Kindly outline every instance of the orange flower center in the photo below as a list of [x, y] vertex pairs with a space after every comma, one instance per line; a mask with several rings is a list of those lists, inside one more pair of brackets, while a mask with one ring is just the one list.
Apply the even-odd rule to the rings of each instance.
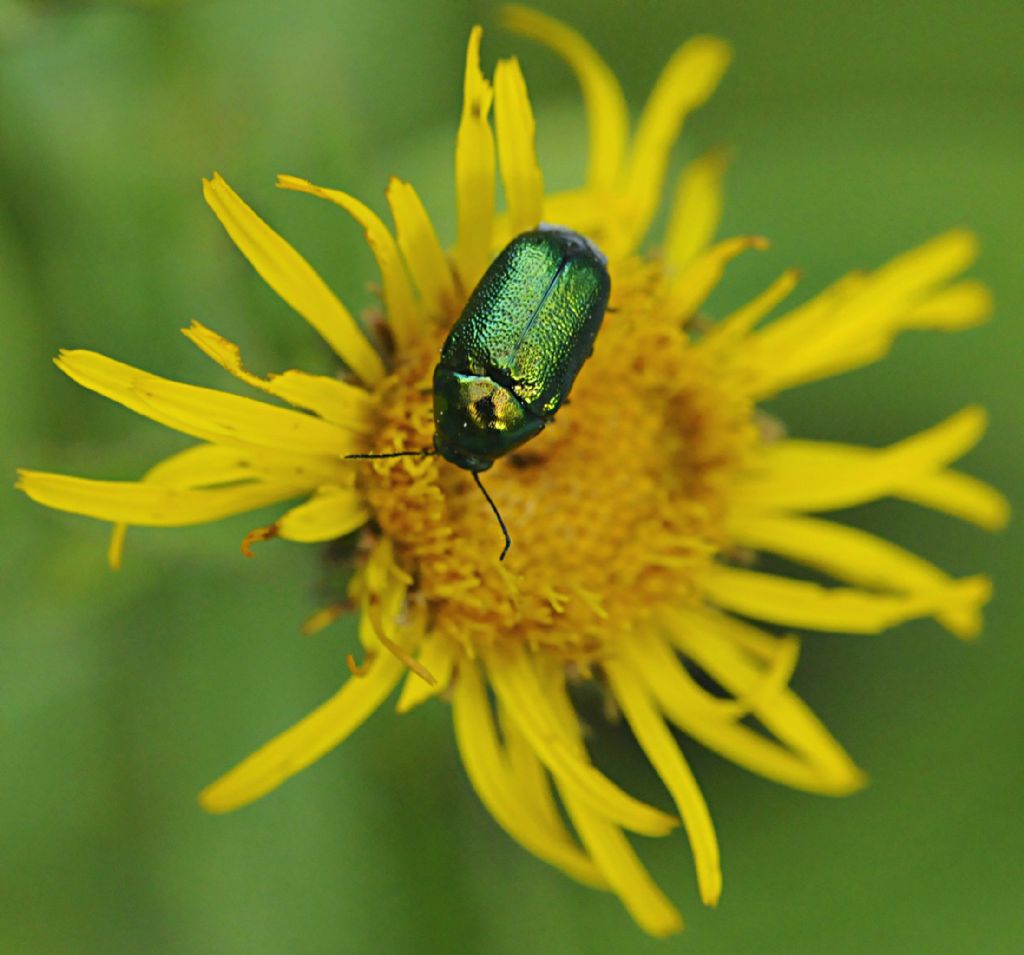
[[[469, 474], [439, 458], [378, 460], [363, 473], [363, 486], [382, 530], [394, 540], [403, 565], [415, 576], [415, 593], [429, 605], [435, 633], [448, 635], [471, 653], [510, 640], [585, 663], [604, 654], [609, 641], [664, 602], [695, 596], [698, 573], [721, 546], [725, 489], [755, 437], [750, 406], [674, 319], [665, 316], [660, 271], [633, 259], [613, 276], [613, 300], [593, 352], [556, 419], [538, 437], [495, 464], [484, 476], [486, 487], [500, 510], [514, 543], [501, 564], [502, 533]], [[378, 391], [377, 452], [433, 447], [431, 377], [446, 329], [404, 359]]]

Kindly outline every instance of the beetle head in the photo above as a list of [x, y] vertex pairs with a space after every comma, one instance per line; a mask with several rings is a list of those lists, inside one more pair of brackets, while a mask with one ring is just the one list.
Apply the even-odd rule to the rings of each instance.
[[536, 435], [545, 426], [545, 421], [527, 409], [508, 388], [485, 376], [461, 374], [438, 365], [434, 373], [434, 403], [435, 445], [437, 452], [457, 466], [475, 472], [486, 470], [495, 460]]

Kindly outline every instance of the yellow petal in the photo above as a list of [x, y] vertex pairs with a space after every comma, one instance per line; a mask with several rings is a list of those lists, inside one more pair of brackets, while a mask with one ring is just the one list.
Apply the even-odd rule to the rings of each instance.
[[537, 227], [541, 219], [544, 187], [542, 174], [537, 161], [535, 145], [535, 123], [524, 78], [517, 59], [499, 60], [495, 74], [495, 122], [498, 152], [508, 211], [509, 225], [513, 236]]
[[250, 445], [297, 454], [337, 457], [360, 450], [354, 434], [316, 417], [215, 390], [164, 379], [93, 352], [76, 350], [62, 351], [55, 362], [62, 371], [79, 384], [163, 425], [204, 440], [235, 445]]
[[[696, 724], [684, 714], [674, 714], [672, 698], [659, 693], [659, 702], [682, 729], [734, 761], [779, 783], [828, 795], [846, 795], [864, 786], [865, 777], [826, 728], [795, 693], [788, 689], [766, 697], [753, 708], [757, 720], [785, 746], [781, 747], [743, 724]], [[746, 646], [753, 640], [766, 639], [764, 634], [748, 624], [709, 610], [693, 611], [678, 608], [662, 615], [668, 636], [680, 650], [728, 692], [740, 697], [756, 692], [756, 687], [765, 680], [764, 662]], [[649, 666], [644, 676], [660, 680], [658, 668]]]
[[394, 550], [394, 543], [390, 537], [383, 536], [378, 539], [365, 564], [357, 569], [348, 586], [348, 596], [359, 601], [362, 610], [358, 625], [359, 642], [371, 658], [383, 652], [390, 654], [404, 666], [429, 683], [434, 679], [410, 653], [419, 647], [426, 629], [426, 607], [421, 604], [409, 606], [408, 595], [413, 579], [397, 565]]
[[631, 916], [644, 931], [655, 937], [660, 938], [680, 932], [684, 926], [681, 915], [650, 876], [620, 828], [610, 822], [582, 799], [579, 793], [559, 780], [559, 788], [569, 817], [598, 868]]
[[[558, 839], [567, 840], [576, 848], [577, 840], [569, 832], [563, 819], [563, 814], [554, 797], [550, 776], [530, 744], [508, 712], [499, 706], [498, 723], [511, 780], [522, 805], [529, 806], [540, 822], [549, 830], [557, 834]], [[595, 887], [608, 889], [607, 883], [593, 864], [592, 860], [587, 859], [589, 873]]]
[[182, 330], [183, 334], [213, 360], [232, 375], [253, 387], [275, 396], [297, 407], [313, 412], [325, 420], [361, 434], [367, 434], [372, 428], [373, 402], [368, 392], [361, 388], [334, 378], [290, 370], [264, 379], [250, 373], [244, 368], [238, 346], [225, 339], [194, 319], [190, 327]]
[[[374, 643], [382, 647], [394, 656], [412, 673], [432, 687], [438, 687], [437, 679], [413, 654], [404, 644], [410, 642], [417, 645], [422, 638], [426, 619], [425, 608], [415, 610], [409, 609], [407, 619], [402, 624], [403, 638], [401, 642], [389, 636], [389, 632], [394, 632], [397, 615], [403, 607], [389, 608], [386, 614], [383, 606], [386, 601], [386, 594], [380, 599], [374, 599], [375, 595], [371, 594], [363, 602], [363, 619], [369, 622], [375, 638]], [[405, 585], [392, 584], [391, 593], [401, 593], [403, 605], [405, 603]], [[351, 656], [348, 664], [352, 668]]]
[[406, 680], [396, 706], [396, 713], [405, 714], [428, 699], [445, 692], [449, 687], [457, 658], [456, 646], [449, 640], [438, 635], [425, 639], [421, 645], [418, 657], [419, 664], [437, 678], [434, 686], [412, 673]]
[[763, 292], [710, 328], [701, 341], [701, 346], [722, 350], [736, 347], [740, 341], [750, 333], [759, 321], [792, 292], [799, 280], [800, 274], [798, 270], [790, 269], [785, 272]]
[[619, 193], [579, 189], [546, 194], [544, 202], [543, 221], [563, 225], [588, 237], [603, 251], [613, 247], [620, 222], [628, 216], [628, 204]]
[[422, 315], [413, 295], [397, 243], [386, 225], [369, 207], [345, 192], [321, 187], [294, 176], [278, 175], [277, 187], [313, 195], [331, 202], [344, 209], [363, 227], [366, 240], [376, 260], [381, 273], [383, 296], [389, 326], [400, 351], [417, 341], [422, 331]]
[[[606, 818], [583, 798], [580, 793], [556, 776], [563, 804], [586, 849], [611, 887], [640, 926], [650, 934], [660, 937], [682, 930], [682, 917], [647, 872], [620, 828]], [[564, 674], [560, 665], [540, 661], [541, 689], [556, 721], [563, 726], [576, 726], [578, 721], [566, 691]], [[586, 753], [581, 739], [577, 736], [569, 742], [575, 756], [585, 758]]]
[[974, 523], [985, 529], [994, 531], [1003, 529], [1007, 525], [1010, 515], [1010, 505], [1006, 498], [995, 489], [974, 477], [952, 470], [947, 470], [918, 476], [899, 485], [894, 492], [895, 496]]
[[405, 671], [397, 659], [383, 652], [369, 666], [364, 675], [350, 677], [339, 691], [302, 720], [266, 744], [199, 794], [200, 805], [209, 812], [227, 812], [241, 807], [266, 794], [337, 746], [362, 724], [384, 701]]
[[150, 483], [174, 487], [206, 487], [252, 479], [258, 475], [254, 462], [255, 457], [252, 453], [228, 446], [213, 444], [200, 444], [188, 448], [157, 463], [146, 472], [143, 480]]
[[426, 608], [422, 603], [409, 607], [406, 594], [413, 580], [397, 565], [393, 540], [383, 536], [376, 543], [361, 572], [356, 575], [349, 589], [350, 596], [359, 596], [362, 608], [359, 624], [360, 642], [369, 655], [374, 657], [383, 650], [395, 657], [406, 668], [433, 686], [437, 680], [411, 655], [423, 639], [426, 623]]
[[875, 634], [908, 620], [923, 616], [952, 613], [957, 615], [968, 614], [988, 599], [991, 589], [989, 581], [982, 577], [963, 578], [928, 591], [899, 596], [876, 594], [853, 588], [840, 587], [828, 588], [812, 583], [734, 567], [715, 566], [702, 577], [702, 586], [709, 600], [720, 607], [751, 618], [783, 625], [823, 631]]
[[889, 296], [905, 295], [929, 289], [948, 280], [951, 276], [962, 272], [978, 257], [978, 238], [970, 231], [963, 229], [952, 229], [896, 257], [877, 271], [876, 282]]
[[386, 194], [395, 224], [398, 244], [414, 281], [419, 291], [425, 312], [430, 316], [440, 316], [454, 309], [456, 300], [452, 272], [428, 214], [412, 185], [393, 177], [389, 182]]
[[641, 115], [631, 149], [625, 179], [625, 189], [634, 206], [632, 227], [625, 245], [627, 250], [633, 250], [642, 238], [659, 203], [669, 157], [687, 115], [706, 101], [717, 86], [731, 58], [731, 51], [727, 44], [713, 37], [699, 36], [688, 40], [673, 56], [663, 70]]
[[524, 790], [499, 742], [491, 710], [476, 663], [465, 660], [461, 666], [452, 701], [456, 741], [469, 778], [484, 805], [503, 829], [526, 849], [584, 884], [599, 888], [607, 884], [592, 862], [578, 846], [557, 817], [553, 820], [542, 807], [523, 798]]
[[719, 225], [723, 202], [723, 183], [728, 157], [724, 150], [716, 148], [688, 164], [684, 169], [678, 183], [664, 243], [664, 257], [671, 267], [678, 270], [690, 262], [710, 245]]
[[584, 38], [558, 20], [527, 7], [512, 5], [503, 8], [502, 24], [508, 29], [543, 43], [565, 60], [576, 75], [581, 87], [589, 130], [589, 145], [586, 182], [588, 189], [599, 191], [611, 189], [618, 180], [627, 141], [629, 125], [628, 109], [620, 86], [613, 72]]
[[[412, 583], [412, 578], [399, 568], [396, 560], [393, 541], [385, 536], [379, 539], [363, 567], [362, 572], [354, 579], [362, 583], [358, 589], [359, 595], [372, 594], [380, 594], [382, 600], [395, 589], [398, 600], [404, 599], [404, 588], [408, 588]], [[396, 614], [389, 612], [395, 608], [389, 607], [386, 616], [392, 627]]]
[[466, 59], [463, 108], [456, 144], [455, 168], [457, 219], [457, 242], [455, 256], [464, 291], [468, 292], [474, 288], [491, 260], [492, 230], [494, 215], [495, 162], [493, 135], [487, 119], [493, 97], [493, 90], [480, 69], [480, 48], [482, 29], [477, 25], [471, 32]]
[[354, 531], [367, 522], [371, 515], [369, 507], [360, 493], [353, 487], [328, 486], [320, 486], [309, 500], [287, 512], [274, 522], [277, 536], [294, 541], [311, 543], [334, 540]]
[[721, 697], [710, 692], [700, 685], [685, 668], [679, 667], [676, 660], [657, 636], [647, 632], [638, 632], [622, 650], [622, 655], [639, 674], [647, 668], [642, 659], [644, 655], [666, 671], [672, 670], [674, 683], [672, 697], [695, 720], [705, 723], [735, 723], [750, 715], [772, 695], [786, 691], [799, 657], [800, 641], [792, 636], [766, 638], [768, 644], [756, 653], [757, 659], [766, 666], [762, 677], [749, 692], [735, 698]]
[[[254, 449], [242, 450], [221, 445], [201, 444], [177, 453], [159, 462], [147, 471], [142, 480], [146, 483], [172, 487], [191, 489], [258, 480], [273, 484], [283, 484], [310, 487], [322, 479], [309, 472], [309, 457], [288, 455], [284, 460], [276, 460], [274, 455]], [[107, 556], [111, 569], [119, 570], [122, 562], [127, 524], [118, 522], [113, 528]], [[263, 467], [255, 465], [259, 459]]]
[[306, 261], [246, 205], [216, 172], [203, 186], [204, 197], [236, 245], [271, 288], [314, 327], [340, 358], [361, 380], [370, 385], [376, 384], [384, 375], [383, 362], [347, 310]]
[[113, 526], [107, 552], [107, 561], [110, 569], [116, 571], [120, 570], [122, 566], [125, 541], [128, 525], [124, 523], [116, 523]]
[[[709, 710], [702, 691], [677, 657], [657, 635], [639, 632], [629, 642], [623, 644], [622, 653], [655, 698], [660, 708], [675, 725], [710, 749], [755, 773], [785, 785], [812, 792], [835, 794], [850, 792], [847, 777], [833, 775], [823, 767], [808, 761], [799, 753], [765, 736], [731, 716], [723, 719]], [[756, 689], [770, 681], [770, 675], [762, 671], [757, 682], [749, 682], [746, 696], [755, 700], [756, 712], [765, 712], [769, 696]], [[793, 692], [786, 687], [777, 688], [777, 695], [791, 697]], [[761, 662], [751, 660], [747, 667], [752, 668]], [[674, 624], [667, 629], [670, 634], [678, 625]]]
[[312, 487], [322, 483], [340, 483], [351, 484], [354, 474], [352, 464], [323, 457], [273, 451], [269, 449], [211, 444], [201, 444], [190, 447], [159, 462], [148, 470], [143, 479], [148, 483], [187, 488], [209, 487], [248, 480], [262, 480], [268, 483], [291, 484]]
[[765, 447], [734, 493], [737, 505], [749, 510], [772, 510], [791, 509], [813, 511], [834, 509], [856, 505], [891, 494], [921, 477], [938, 471], [974, 446], [985, 430], [987, 418], [983, 408], [971, 406], [928, 429], [880, 450], [826, 442], [786, 440]]
[[608, 660], [604, 668], [612, 690], [641, 747], [670, 792], [682, 818], [693, 851], [700, 894], [705, 905], [716, 906], [721, 893], [722, 877], [718, 844], [708, 807], [690, 768], [678, 746], [642, 685], [627, 666]]
[[[791, 360], [759, 368], [749, 386], [750, 394], [758, 400], [763, 400], [781, 391], [789, 390], [810, 382], [835, 377], [851, 371], [865, 367], [882, 359], [889, 351], [893, 338], [892, 334], [866, 333], [855, 340], [821, 353], [808, 363], [801, 363], [801, 359], [794, 355]], [[807, 349], [801, 349], [800, 356], [807, 356]]]
[[192, 490], [140, 482], [100, 481], [35, 471], [20, 470], [17, 487], [38, 503], [59, 510], [117, 523], [151, 526], [183, 526], [212, 521], [290, 498], [307, 491], [308, 487], [252, 482], [229, 487]]
[[[858, 529], [812, 518], [789, 515], [762, 515], [737, 513], [730, 519], [729, 528], [732, 538], [739, 544], [774, 553], [827, 573], [839, 580], [859, 586], [909, 594], [933, 591], [953, 583], [951, 578], [931, 563], [890, 542]], [[961, 637], [976, 636], [981, 620], [978, 606], [966, 606], [958, 613], [938, 613], [938, 620], [952, 632]]]
[[981, 324], [989, 317], [992, 310], [992, 294], [984, 284], [970, 279], [949, 286], [908, 311], [903, 320], [903, 327], [915, 329], [935, 329], [947, 331], [958, 331]]
[[595, 768], [586, 756], [573, 748], [578, 743], [573, 737], [573, 730], [558, 721], [540, 688], [530, 662], [519, 650], [491, 658], [488, 667], [488, 675], [500, 702], [514, 720], [537, 754], [561, 785], [578, 794], [581, 800], [606, 818], [636, 832], [652, 835], [662, 835], [673, 827], [675, 821], [671, 817], [631, 797]]
[[725, 240], [701, 253], [686, 266], [672, 281], [667, 306], [671, 313], [685, 320], [693, 316], [718, 284], [728, 263], [744, 252], [752, 249], [763, 250], [768, 248], [768, 240], [757, 236], [741, 236]]
[[809, 300], [795, 307], [745, 342], [743, 351], [736, 355], [737, 362], [749, 368], [777, 362], [793, 351], [802, 347], [808, 336], [820, 333], [821, 329], [827, 326], [830, 317], [843, 304], [861, 293], [870, 280], [870, 276], [858, 271], [849, 273], [834, 282]]
[[[944, 327], [953, 329], [977, 322], [989, 304], [978, 295], [977, 286], [968, 286], [965, 304], [963, 289], [956, 293], [952, 305], [942, 285], [968, 266], [977, 254], [977, 241], [971, 233], [954, 229], [897, 258], [846, 288], [847, 293], [839, 298], [827, 291], [821, 308], [812, 303], [777, 321], [753, 340], [745, 360], [756, 366], [761, 374], [756, 393], [761, 396], [867, 364], [886, 354], [898, 332], [911, 327]], [[959, 314], [960, 307], [967, 307], [966, 315]]]

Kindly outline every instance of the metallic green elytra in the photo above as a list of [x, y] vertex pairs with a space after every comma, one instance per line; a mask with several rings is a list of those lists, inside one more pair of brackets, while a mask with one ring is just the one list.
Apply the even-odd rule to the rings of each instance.
[[610, 284], [606, 258], [588, 239], [566, 228], [544, 226], [517, 236], [496, 258], [470, 296], [464, 309], [445, 342], [433, 375], [435, 450], [450, 462], [475, 474], [490, 468], [495, 460], [531, 439], [544, 428], [567, 397], [582, 366], [591, 353], [609, 300]]

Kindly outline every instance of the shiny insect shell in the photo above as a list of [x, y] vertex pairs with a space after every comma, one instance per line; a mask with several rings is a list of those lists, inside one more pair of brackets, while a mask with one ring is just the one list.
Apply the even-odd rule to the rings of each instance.
[[567, 397], [582, 366], [591, 353], [609, 300], [610, 284], [606, 258], [586, 237], [565, 228], [545, 225], [514, 238], [490, 265], [445, 341], [433, 376], [435, 451], [455, 465], [476, 474], [491, 467], [494, 461], [534, 437], [548, 424]]

